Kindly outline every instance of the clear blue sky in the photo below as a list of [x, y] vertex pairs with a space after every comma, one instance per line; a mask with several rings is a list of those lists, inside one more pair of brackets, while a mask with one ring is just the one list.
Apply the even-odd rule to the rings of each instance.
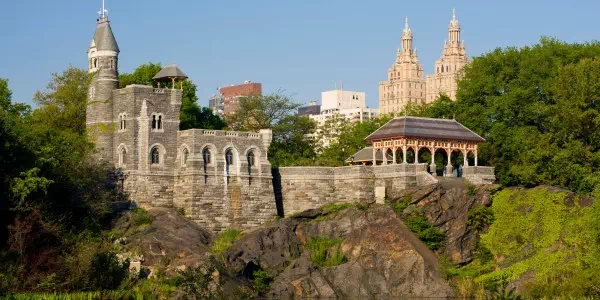
[[[334, 87], [334, 81], [343, 81], [345, 89], [367, 92], [367, 104], [377, 108], [377, 83], [386, 78], [387, 69], [394, 61], [405, 16], [409, 18], [420, 60], [428, 74], [432, 71], [434, 62], [441, 53], [453, 7], [456, 7], [468, 55], [476, 56], [498, 47], [530, 45], [536, 43], [543, 34], [571, 42], [598, 40], [600, 36], [598, 17], [600, 1], [434, 1], [439, 8], [431, 9], [433, 1], [410, 1], [289, 0], [219, 1], [195, 0], [163, 1], [106, 0], [113, 29], [120, 47], [120, 72], [131, 72], [137, 66], [146, 62], [177, 63], [197, 85], [201, 105], [206, 106], [210, 95], [216, 92], [216, 87], [250, 80], [262, 83], [266, 93], [283, 89], [301, 103], [320, 98], [320, 92]], [[69, 65], [86, 68], [86, 51], [95, 29], [96, 12], [101, 5], [101, 0], [3, 0], [0, 12], [0, 77], [9, 79], [9, 85], [13, 92], [13, 101], [31, 103], [31, 97], [35, 90], [44, 88], [54, 72], [60, 72]]]

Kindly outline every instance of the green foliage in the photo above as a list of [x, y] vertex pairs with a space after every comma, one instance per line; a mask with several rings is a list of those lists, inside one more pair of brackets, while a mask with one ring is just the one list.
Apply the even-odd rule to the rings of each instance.
[[90, 265], [89, 275], [90, 273], [89, 282], [89, 287], [93, 290], [111, 290], [118, 289], [123, 281], [129, 276], [129, 262], [127, 261], [121, 263], [115, 254], [110, 252], [96, 254]]
[[347, 259], [341, 250], [341, 245], [343, 241], [338, 239], [330, 239], [326, 237], [315, 237], [317, 238], [312, 238], [307, 242], [306, 246], [311, 252], [311, 260], [313, 264], [318, 267], [325, 267], [336, 266], [345, 263]]
[[392, 207], [395, 212], [398, 216], [402, 216], [404, 211], [410, 204], [410, 203], [408, 200], [404, 199], [402, 200], [400, 200], [392, 204]]
[[469, 211], [468, 214], [467, 225], [479, 232], [483, 230], [488, 226], [493, 223], [494, 217], [492, 209], [488, 207], [482, 206], [477, 206]]
[[136, 208], [131, 214], [131, 221], [132, 225], [136, 226], [140, 226], [149, 225], [152, 223], [153, 219], [144, 208]]
[[471, 184], [467, 184], [467, 195], [472, 197], [477, 195], [477, 189], [475, 185]]
[[238, 108], [234, 114], [227, 116], [226, 120], [230, 128], [234, 130], [252, 131], [256, 132], [262, 129], [272, 128], [278, 123], [289, 115], [300, 106], [281, 91], [278, 92], [266, 95], [242, 97], [239, 99]]
[[441, 230], [430, 223], [423, 212], [419, 208], [413, 207], [413, 209], [405, 213], [405, 209], [409, 207], [411, 203], [406, 199], [400, 200], [392, 204], [392, 208], [399, 217], [401, 217], [406, 226], [422, 241], [432, 250], [437, 250], [441, 248], [443, 240], [445, 239], [445, 235]]
[[273, 167], [285, 166], [308, 165], [312, 165], [316, 156], [314, 141], [306, 137], [315, 132], [316, 126], [315, 122], [308, 117], [304, 116], [288, 115], [283, 118], [273, 126], [273, 139], [269, 149], [269, 159]]
[[221, 255], [228, 251], [232, 246], [235, 242], [243, 236], [242, 232], [236, 229], [228, 229], [221, 233], [216, 239], [211, 247], [212, 252], [217, 255]]
[[253, 286], [255, 290], [259, 292], [259, 294], [263, 294], [268, 290], [270, 282], [272, 281], [272, 279], [271, 275], [267, 272], [263, 270], [257, 270], [252, 273], [251, 281]]
[[326, 213], [334, 213], [345, 210], [354, 206], [353, 203], [330, 203], [332, 204], [328, 204], [321, 207], [322, 211]]
[[219, 277], [215, 275], [216, 268], [213, 266], [201, 266], [196, 268], [187, 268], [186, 270], [179, 272], [178, 284], [185, 290], [186, 294], [195, 296], [199, 299], [217, 299], [219, 295], [216, 289], [218, 283]]
[[598, 240], [600, 229], [598, 218], [600, 207], [598, 202], [586, 207], [579, 206], [579, 198], [575, 197], [572, 205], [565, 204], [566, 193], [551, 191], [546, 188], [537, 188], [528, 190], [505, 189], [494, 196], [492, 208], [495, 219], [487, 233], [481, 236], [481, 245], [490, 250], [496, 260], [495, 265], [499, 267], [492, 271], [477, 277], [476, 280], [487, 285], [493, 285], [503, 281], [513, 281], [528, 272], [535, 272], [535, 280], [531, 289], [532, 296], [541, 297], [550, 297], [560, 295], [577, 297], [586, 296], [598, 296], [597, 288], [600, 278], [600, 244]]
[[185, 208], [181, 207], [183, 208], [178, 208], [177, 210], [177, 214], [180, 216], [185, 216]]
[[542, 38], [539, 44], [530, 47], [497, 49], [475, 58], [465, 69], [464, 78], [458, 82], [457, 100], [453, 102], [441, 100], [434, 102], [422, 110], [416, 112], [418, 116], [449, 118], [455, 115], [457, 120], [488, 140], [479, 147], [479, 164], [494, 166], [501, 184], [510, 186], [519, 185], [530, 187], [542, 184], [564, 187], [577, 192], [592, 192], [600, 183], [600, 59], [600, 43], [569, 44], [548, 38]]

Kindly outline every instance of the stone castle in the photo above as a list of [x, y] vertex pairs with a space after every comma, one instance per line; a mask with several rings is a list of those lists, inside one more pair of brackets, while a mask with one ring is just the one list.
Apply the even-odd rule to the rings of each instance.
[[[266, 129], [256, 133], [197, 129], [179, 130], [182, 90], [177, 89], [177, 82], [188, 77], [175, 65], [166, 66], [153, 78], [159, 82], [167, 81], [166, 86], [130, 85], [119, 89], [118, 68], [119, 48], [106, 14], [103, 12], [97, 22], [96, 30], [88, 49], [88, 70], [93, 75], [89, 88], [86, 122], [88, 134], [95, 141], [98, 158], [123, 172], [123, 188], [134, 202], [143, 207], [170, 207], [183, 209], [186, 216], [206, 228], [218, 232], [230, 228], [249, 229], [277, 217], [335, 202], [372, 201], [409, 186], [425, 185], [437, 182], [435, 175], [428, 173], [428, 165], [414, 161], [411, 165], [406, 158], [398, 164], [395, 153], [393, 162], [378, 165], [375, 158], [377, 152], [395, 151], [401, 147], [413, 149], [418, 154], [420, 149], [431, 148], [434, 156], [437, 149], [471, 151], [482, 138], [471, 142], [467, 148], [464, 138], [455, 134], [458, 124], [445, 125], [432, 119], [418, 132], [430, 132], [438, 135], [421, 136], [415, 141], [405, 128], [401, 131], [381, 127], [389, 133], [373, 140], [373, 164], [338, 168], [316, 167], [299, 167], [272, 169], [268, 159], [268, 152], [272, 137], [272, 130]], [[493, 180], [493, 171], [474, 166], [471, 172], [474, 179]], [[485, 177], [477, 176], [483, 172]]]
[[446, 95], [453, 100], [456, 100], [457, 81], [464, 66], [468, 64], [469, 60], [466, 54], [464, 43], [460, 38], [460, 24], [454, 10], [448, 29], [448, 39], [444, 44], [444, 49], [440, 59], [435, 62], [435, 74], [424, 77], [424, 70], [418, 59], [417, 52], [413, 45], [413, 34], [408, 25], [408, 17], [405, 21], [405, 26], [402, 32], [402, 47], [397, 52], [396, 62], [388, 69], [388, 79], [379, 83], [379, 97], [380, 113], [387, 114], [400, 112], [408, 104], [427, 104], [433, 102], [442, 94]]

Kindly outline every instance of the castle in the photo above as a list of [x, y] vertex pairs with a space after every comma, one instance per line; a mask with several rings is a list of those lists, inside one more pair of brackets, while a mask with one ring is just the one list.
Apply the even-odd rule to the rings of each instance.
[[266, 155], [273, 135], [269, 129], [255, 133], [194, 129], [179, 131], [182, 90], [177, 89], [176, 81], [187, 77], [177, 66], [167, 66], [154, 78], [159, 81], [168, 79], [172, 85], [169, 89], [142, 85], [130, 85], [119, 90], [118, 71], [118, 57], [120, 51], [107, 15], [103, 12], [98, 20], [96, 31], [88, 49], [88, 70], [93, 76], [89, 89], [86, 124], [89, 134], [95, 141], [99, 158], [128, 174], [123, 187], [132, 200], [144, 207], [157, 206], [183, 208], [188, 217], [207, 228], [219, 231], [229, 227], [249, 228], [273, 219], [277, 215], [272, 184], [271, 167]]
[[448, 29], [448, 39], [444, 44], [444, 50], [439, 60], [435, 64], [435, 74], [424, 77], [423, 66], [418, 61], [417, 51], [413, 46], [413, 34], [408, 25], [408, 17], [405, 21], [405, 26], [402, 32], [402, 47], [397, 52], [396, 62], [388, 69], [388, 79], [379, 83], [379, 97], [380, 113], [387, 114], [400, 112], [408, 104], [427, 104], [433, 102], [442, 94], [446, 95], [453, 100], [456, 100], [457, 81], [464, 67], [469, 61], [465, 51], [464, 43], [460, 38], [460, 24], [454, 10]]
[[[89, 86], [86, 119], [87, 132], [95, 143], [98, 159], [123, 171], [123, 187], [132, 201], [143, 207], [168, 207], [182, 209], [186, 217], [216, 233], [228, 228], [249, 229], [271, 220], [277, 215], [282, 216], [336, 202], [372, 201], [377, 198], [381, 200], [406, 187], [432, 184], [436, 182], [435, 166], [415, 160], [410, 163], [406, 151], [430, 151], [433, 159], [438, 151], [447, 152], [449, 176], [452, 171], [450, 157], [454, 153], [463, 153], [466, 178], [476, 183], [485, 183], [495, 180], [493, 168], [477, 166], [477, 144], [485, 140], [455, 121], [432, 119], [397, 118], [389, 122], [368, 138], [374, 146], [367, 149], [372, 155], [372, 164], [343, 167], [295, 167], [272, 169], [268, 159], [268, 152], [272, 139], [272, 131], [266, 128], [258, 133], [196, 129], [179, 130], [182, 90], [177, 89], [177, 83], [187, 77], [179, 67], [170, 65], [162, 69], [154, 78], [158, 82], [167, 81], [166, 86], [130, 85], [119, 89], [118, 66], [119, 48], [104, 9], [97, 22], [96, 30], [88, 49], [88, 69], [93, 78]], [[375, 159], [379, 153], [389, 154], [393, 161]], [[470, 167], [467, 158], [468, 153], [475, 154], [475, 163]], [[396, 156], [401, 149], [404, 154]]]

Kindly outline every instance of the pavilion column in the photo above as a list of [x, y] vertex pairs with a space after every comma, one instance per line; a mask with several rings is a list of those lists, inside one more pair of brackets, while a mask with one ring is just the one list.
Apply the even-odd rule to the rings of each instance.
[[475, 158], [475, 166], [478, 166], [478, 155], [477, 151], [474, 152], [475, 156], [474, 154]]
[[446, 150], [448, 158], [447, 160], [448, 160], [446, 168], [446, 177], [453, 177], [453, 169], [451, 163], [451, 159], [452, 149], [447, 148]]
[[377, 165], [376, 164], [376, 155], [377, 149], [373, 147], [373, 166]]
[[387, 163], [387, 150], [388, 150], [387, 148], [383, 148], [383, 153], [382, 151], [383, 157], [383, 165], [387, 165], [388, 161]]
[[414, 147], [416, 148], [415, 155], [415, 164], [419, 164], [418, 155], [420, 148], [421, 147]]
[[397, 148], [396, 147], [392, 148], [393, 150], [393, 164], [397, 164], [396, 155]]
[[429, 167], [430, 171], [430, 172], [433, 176], [437, 176], [435, 160], [435, 153], [436, 149], [433, 147], [430, 148], [431, 156], [431, 163]]
[[468, 158], [467, 160], [468, 152], [464, 150], [462, 151], [463, 155], [463, 159], [464, 159], [463, 163], [463, 167], [467, 167], [468, 165]]
[[407, 147], [405, 146], [402, 147], [403, 153], [403, 164], [406, 164], [407, 162]]

